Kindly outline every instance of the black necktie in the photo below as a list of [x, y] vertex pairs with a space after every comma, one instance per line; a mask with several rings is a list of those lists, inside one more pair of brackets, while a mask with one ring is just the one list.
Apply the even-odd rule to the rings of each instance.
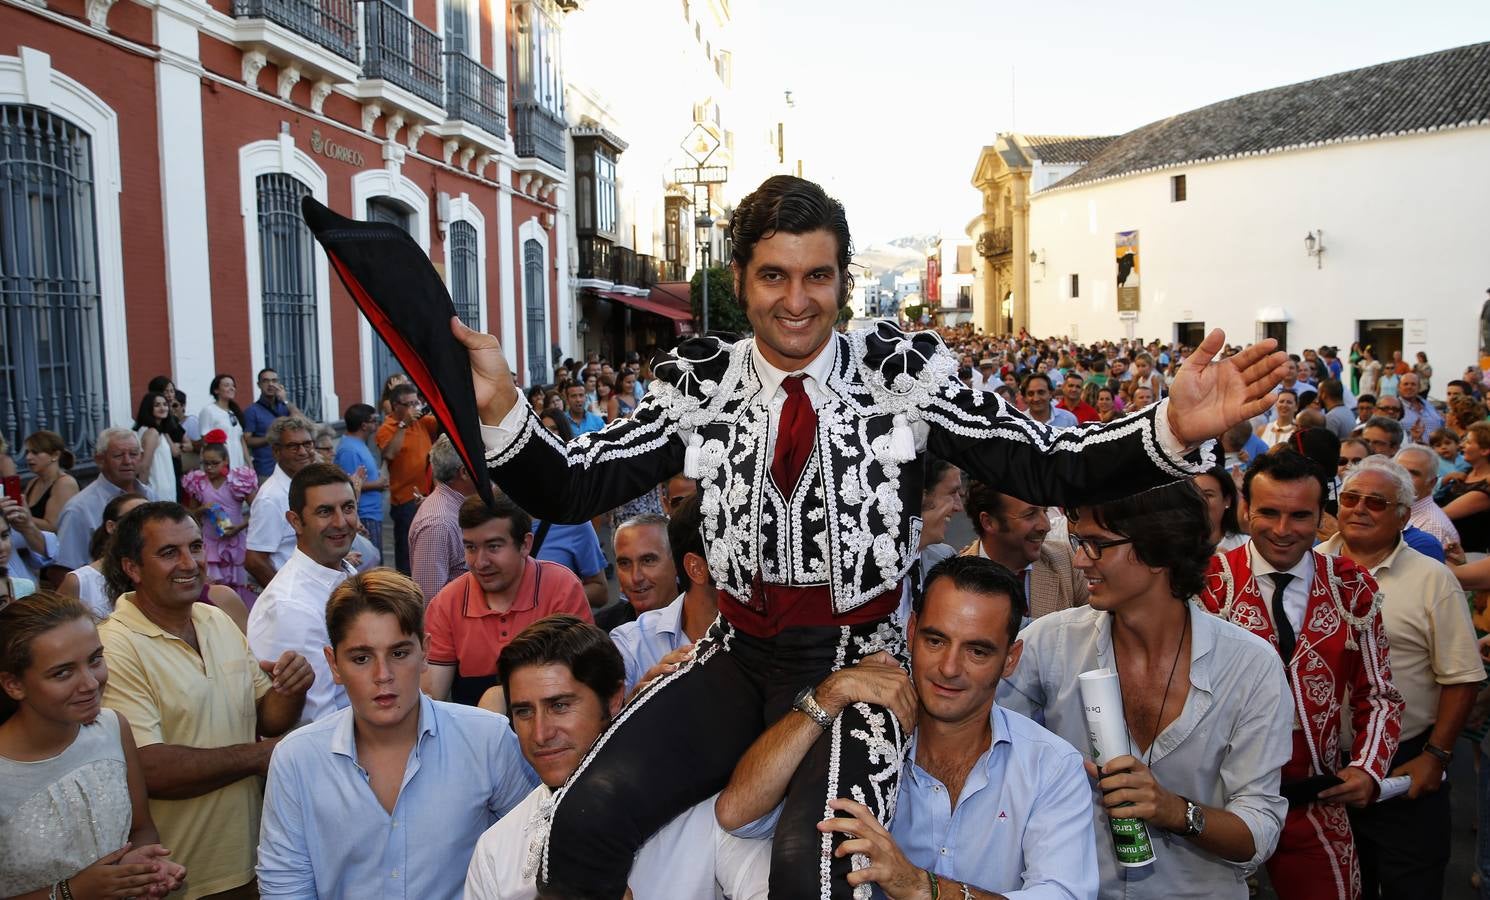
[[1271, 605], [1278, 642], [1278, 648], [1286, 667], [1292, 658], [1296, 642], [1296, 636], [1287, 616], [1284, 604], [1284, 594], [1289, 583], [1296, 577], [1291, 574], [1282, 572], [1269, 573], [1275, 587]]

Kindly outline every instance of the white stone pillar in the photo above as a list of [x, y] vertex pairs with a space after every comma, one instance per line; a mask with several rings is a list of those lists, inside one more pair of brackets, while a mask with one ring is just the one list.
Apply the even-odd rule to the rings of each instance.
[[154, 12], [155, 39], [162, 53], [156, 65], [158, 135], [166, 288], [171, 351], [170, 368], [174, 382], [187, 392], [192, 404], [200, 406], [216, 369], [213, 324], [211, 265], [208, 242], [203, 128], [198, 26], [208, 7], [190, 0], [161, 0]]

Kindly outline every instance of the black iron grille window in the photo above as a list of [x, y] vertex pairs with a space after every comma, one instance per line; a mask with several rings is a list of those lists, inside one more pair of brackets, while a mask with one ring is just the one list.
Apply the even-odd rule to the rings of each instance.
[[451, 266], [450, 277], [450, 292], [457, 316], [470, 328], [480, 329], [479, 304], [479, 255], [476, 229], [468, 221], [451, 222], [449, 233]]
[[300, 215], [300, 201], [311, 189], [291, 175], [276, 173], [257, 176], [256, 182], [265, 366], [277, 370], [290, 397], [312, 421], [321, 419], [321, 381], [313, 237]]
[[90, 135], [71, 123], [38, 107], [0, 104], [0, 418], [11, 453], [18, 453], [24, 436], [43, 428], [59, 432], [81, 461], [91, 458], [96, 434], [109, 422], [103, 345]]

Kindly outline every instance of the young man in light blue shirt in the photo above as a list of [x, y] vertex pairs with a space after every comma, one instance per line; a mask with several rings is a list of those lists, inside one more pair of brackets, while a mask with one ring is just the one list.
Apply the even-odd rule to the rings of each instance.
[[587, 394], [581, 382], [568, 385], [565, 390], [566, 413], [574, 438], [586, 433], [602, 430], [606, 424], [604, 418], [598, 414], [589, 410], [587, 404]]
[[887, 832], [862, 804], [844, 798], [829, 802], [838, 815], [818, 827], [848, 835], [839, 852], [863, 855], [867, 863], [849, 875], [850, 884], [874, 882], [889, 900], [908, 900], [925, 896], [1081, 900], [1098, 896], [1098, 873], [1090, 785], [1079, 754], [1070, 744], [1023, 716], [994, 704], [998, 682], [1017, 667], [1022, 648], [1015, 636], [1026, 605], [1021, 579], [990, 559], [955, 556], [935, 566], [928, 576], [925, 594], [908, 625], [914, 686], [895, 660], [882, 654], [831, 674], [763, 736], [743, 758], [715, 807], [721, 826], [755, 837], [773, 817], [768, 810], [780, 799], [799, 760], [825, 735], [821, 724], [852, 703], [879, 703], [903, 720], [914, 718], [915, 730], [902, 771], [894, 821]]
[[479, 709], [431, 700], [420, 692], [420, 674], [425, 666], [423, 608], [420, 592], [411, 580], [387, 568], [348, 578], [333, 593], [325, 611], [330, 645], [324, 652], [336, 682], [346, 690], [350, 706], [289, 734], [275, 750], [270, 765], [260, 832], [257, 872], [260, 893], [264, 898], [389, 897], [449, 900], [460, 896], [472, 852], [482, 833], [515, 806], [539, 783], [505, 717]]

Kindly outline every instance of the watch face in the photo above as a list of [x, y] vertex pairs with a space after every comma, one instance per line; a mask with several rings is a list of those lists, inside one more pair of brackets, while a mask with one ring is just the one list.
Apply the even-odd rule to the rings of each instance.
[[794, 702], [794, 706], [800, 706], [807, 697], [811, 694], [812, 690], [811, 686], [805, 686], [795, 695]]

